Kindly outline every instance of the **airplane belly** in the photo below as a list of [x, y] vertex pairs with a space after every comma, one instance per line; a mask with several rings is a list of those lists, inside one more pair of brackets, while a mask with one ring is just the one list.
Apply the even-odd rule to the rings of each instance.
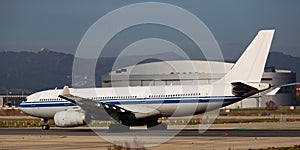
[[143, 104], [140, 106], [147, 107], [158, 110], [162, 115], [164, 117], [171, 117], [185, 116], [197, 114], [205, 112], [208, 104], [206, 103], [177, 103], [173, 104], [153, 104], [151, 105]]
[[174, 103], [168, 104], [170, 103], [152, 104], [139, 104], [143, 107], [146, 107], [151, 108], [157, 110], [161, 113], [163, 117], [173, 117], [186, 116], [204, 113], [204, 112], [213, 110], [221, 108], [223, 105], [228, 103], [220, 101], [221, 102], [206, 102], [200, 103], [202, 102], [196, 103]]

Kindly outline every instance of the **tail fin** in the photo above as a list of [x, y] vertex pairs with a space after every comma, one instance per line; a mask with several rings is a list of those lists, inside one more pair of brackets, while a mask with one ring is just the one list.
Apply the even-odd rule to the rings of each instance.
[[229, 83], [236, 82], [240, 81], [248, 83], [260, 83], [266, 62], [269, 52], [273, 37], [275, 30], [260, 30], [257, 35], [245, 51], [238, 60], [233, 67], [221, 80], [225, 81], [225, 83]]

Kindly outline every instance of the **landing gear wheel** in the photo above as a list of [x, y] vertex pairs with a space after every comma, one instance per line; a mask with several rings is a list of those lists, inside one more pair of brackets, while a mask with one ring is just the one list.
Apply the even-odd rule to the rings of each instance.
[[129, 127], [121, 124], [110, 124], [109, 128], [109, 132], [126, 132], [130, 131]]
[[42, 130], [49, 130], [50, 129], [50, 125], [48, 124], [46, 125], [42, 125]]
[[148, 124], [147, 127], [148, 130], [167, 130], [167, 124], [165, 123], [160, 123], [162, 124], [156, 123], [158, 124]]
[[42, 130], [49, 130], [50, 129], [50, 125], [49, 124], [48, 119], [42, 119], [43, 123], [42, 128]]

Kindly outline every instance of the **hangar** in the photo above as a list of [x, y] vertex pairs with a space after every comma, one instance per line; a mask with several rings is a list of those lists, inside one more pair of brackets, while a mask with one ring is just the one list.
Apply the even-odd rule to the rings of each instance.
[[[178, 60], [174, 61], [166, 61], [154, 62], [139, 64], [118, 69], [111, 72], [107, 75], [102, 76], [102, 87], [106, 87], [135, 86], [147, 86], [151, 85], [155, 86], [160, 85], [176, 85], [199, 84], [209, 84], [223, 77], [232, 67], [235, 63], [228, 63], [213, 61], [189, 60]], [[233, 108], [245, 108], [266, 107], [270, 102], [278, 106], [293, 106], [297, 105], [296, 96], [296, 91], [295, 87], [289, 87], [281, 89], [275, 96], [268, 96], [264, 94], [268, 92], [272, 89], [263, 92], [259, 98], [248, 98], [226, 107]], [[271, 84], [272, 88], [283, 84], [296, 82], [296, 74], [288, 70], [284, 70], [273, 67], [266, 67], [263, 75], [262, 82]]]

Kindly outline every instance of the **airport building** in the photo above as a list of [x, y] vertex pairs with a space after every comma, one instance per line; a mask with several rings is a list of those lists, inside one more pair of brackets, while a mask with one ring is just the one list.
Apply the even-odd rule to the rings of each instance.
[[27, 95], [14, 95], [8, 94], [6, 95], [0, 95], [0, 108], [3, 107], [18, 107], [21, 102], [25, 100]]
[[[122, 68], [115, 70], [111, 72], [107, 75], [102, 76], [102, 87], [117, 87], [128, 86], [171, 85], [180, 85], [203, 84], [209, 84], [220, 79], [233, 67], [234, 63], [228, 63], [212, 61], [203, 61], [195, 60], [189, 61], [182, 60], [178, 61], [170, 61], [154, 62], [135, 65]], [[249, 98], [226, 107], [231, 108], [246, 108], [265, 107], [270, 105], [281, 106], [293, 106], [297, 105], [296, 96], [296, 90], [295, 86], [281, 89], [275, 96], [266, 96], [265, 94], [272, 90], [270, 89], [262, 93], [261, 96], [257, 96], [256, 98]], [[274, 67], [266, 67], [263, 75], [262, 82], [271, 84], [274, 87], [284, 84], [296, 82], [296, 74], [288, 70], [284, 70], [278, 69]]]

